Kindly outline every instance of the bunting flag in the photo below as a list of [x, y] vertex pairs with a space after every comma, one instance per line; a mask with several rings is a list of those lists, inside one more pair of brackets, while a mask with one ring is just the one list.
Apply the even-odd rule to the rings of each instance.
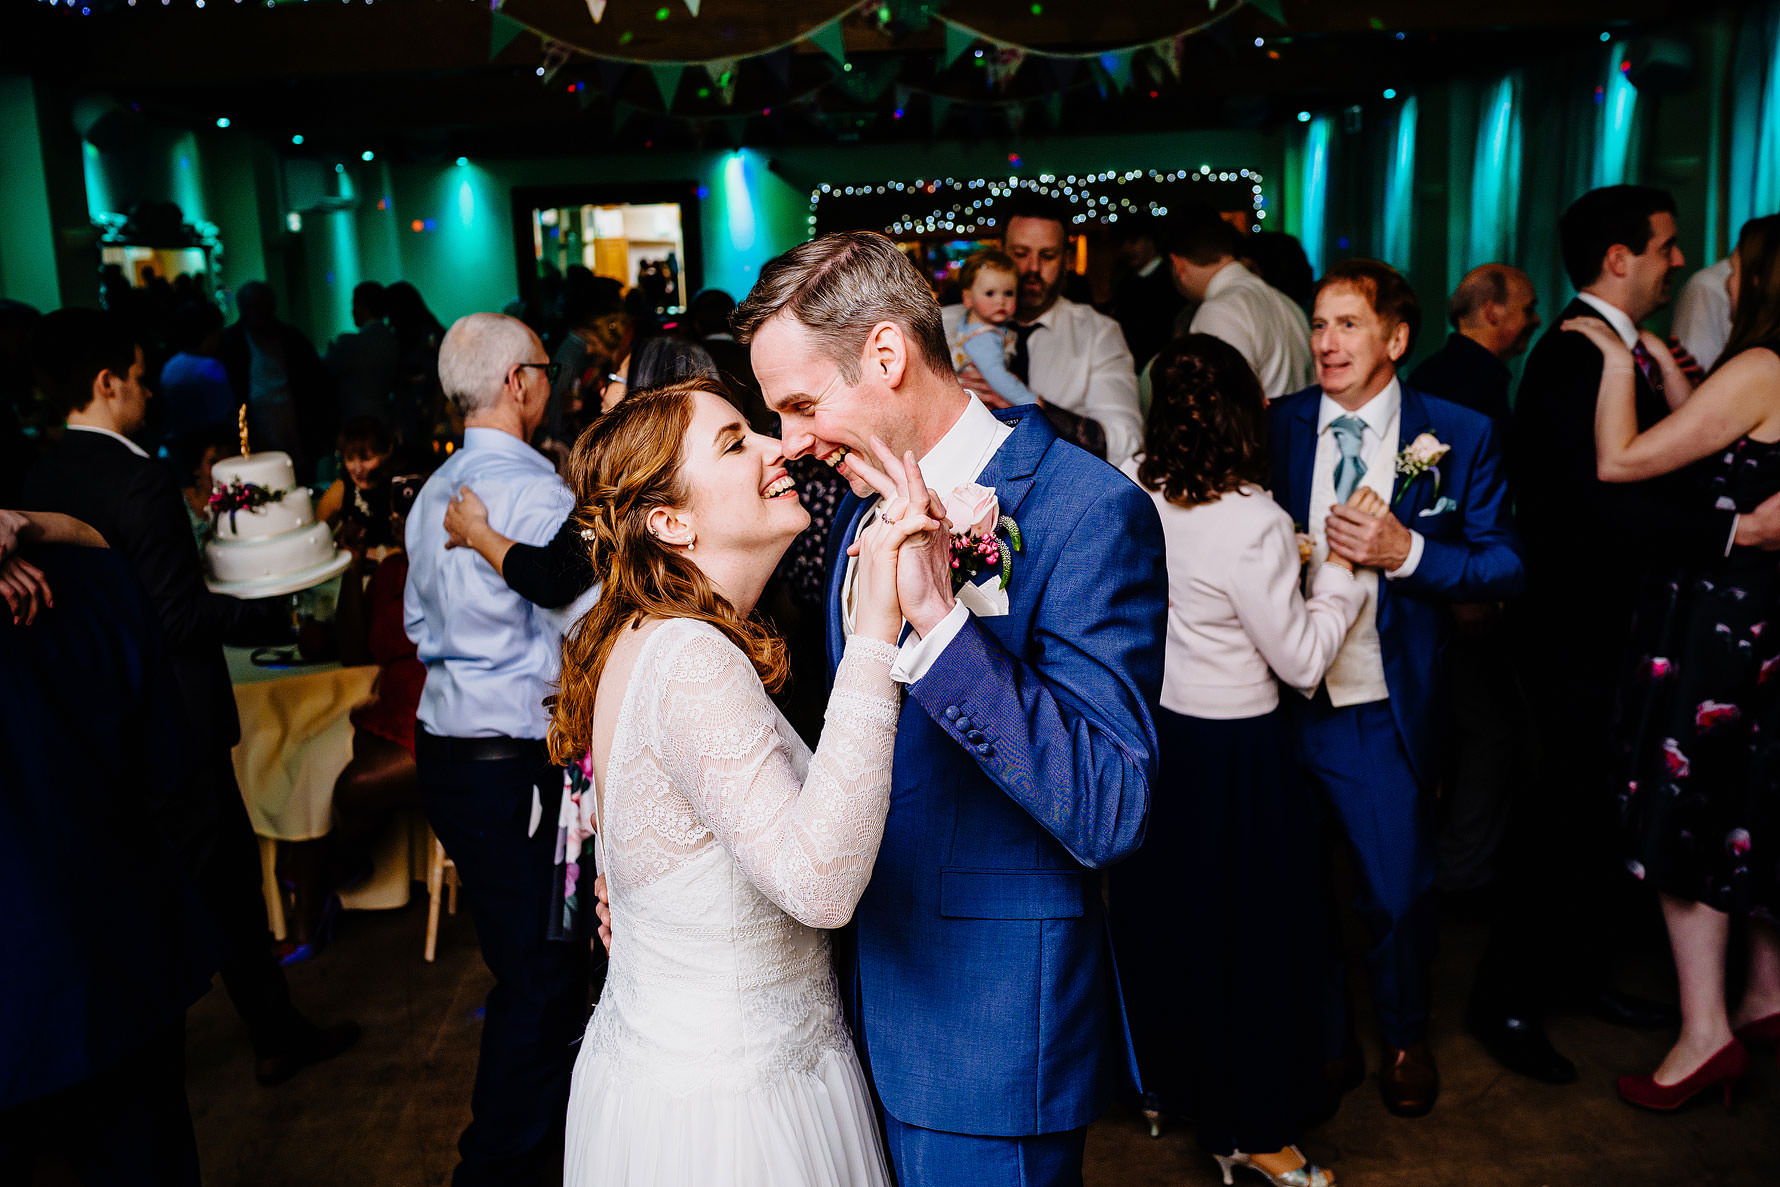
[[580, 110], [586, 110], [599, 95], [599, 91], [588, 85], [584, 79], [580, 85], [580, 89], [576, 92]]
[[719, 86], [724, 85], [723, 74], [733, 74], [737, 67], [739, 59], [731, 57], [711, 60], [701, 63], [711, 83]]
[[844, 33], [842, 26], [844, 14], [825, 25], [813, 30], [807, 35], [807, 39], [824, 51], [838, 64], [844, 64], [846, 60]]
[[616, 96], [622, 81], [628, 69], [628, 63], [600, 58], [596, 58], [593, 63], [599, 76], [602, 90], [608, 95]]
[[1061, 91], [1074, 82], [1079, 62], [1072, 58], [1061, 58], [1041, 57], [1040, 64], [1048, 84], [1048, 90]]
[[553, 81], [556, 75], [570, 59], [573, 51], [569, 46], [551, 39], [544, 39], [542, 46], [544, 55], [539, 76], [547, 87]]
[[899, 71], [900, 63], [895, 57], [885, 57], [875, 61], [863, 60], [854, 64], [853, 69], [841, 75], [838, 81], [842, 88], [855, 99], [865, 104], [875, 104], [894, 82]]
[[772, 74], [783, 89], [789, 89], [790, 50], [786, 48], [763, 56], [758, 59]]
[[1127, 49], [1106, 52], [1099, 55], [1096, 61], [1114, 87], [1121, 93], [1129, 89], [1132, 81], [1133, 60], [1135, 51]]
[[939, 70], [944, 71], [961, 55], [975, 44], [977, 37], [975, 33], [949, 23], [944, 23], [944, 45], [939, 64]]
[[618, 136], [633, 116], [637, 113], [637, 109], [630, 104], [614, 100], [610, 108], [611, 130], [613, 137]]
[[944, 123], [953, 103], [950, 98], [933, 94], [930, 98], [930, 114], [932, 131], [936, 134]]
[[691, 15], [696, 18], [700, 15], [700, 7], [702, 0], [684, 0], [685, 5]]
[[1178, 36], [1154, 44], [1151, 48], [1176, 82], [1181, 79], [1181, 65], [1185, 36]]
[[1059, 92], [1054, 92], [1044, 99], [1048, 121], [1053, 131], [1061, 130], [1062, 125], [1063, 103], [1063, 95]]
[[671, 110], [686, 64], [678, 62], [651, 62], [648, 67], [660, 92], [664, 108]]
[[990, 84], [1005, 93], [1008, 85], [1019, 70], [1026, 57], [1027, 51], [1018, 47], [999, 45], [987, 55], [987, 74]]
[[597, 24], [602, 20], [608, 0], [585, 0], [592, 21]]
[[526, 30], [520, 22], [498, 12], [491, 14], [489, 58], [494, 59], [518, 37]]
[[1283, 26], [1287, 23], [1284, 18], [1282, 0], [1247, 0], [1249, 6], [1264, 14], [1276, 23]]

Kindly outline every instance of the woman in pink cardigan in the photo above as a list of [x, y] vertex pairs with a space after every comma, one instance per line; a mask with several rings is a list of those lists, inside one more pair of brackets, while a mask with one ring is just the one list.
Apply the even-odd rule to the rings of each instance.
[[1160, 745], [1157, 783], [1145, 841], [1138, 855], [1113, 873], [1115, 943], [1152, 1124], [1164, 1113], [1193, 1115], [1200, 1141], [1225, 1172], [1242, 1165], [1290, 1187], [1333, 1187], [1334, 1175], [1304, 1159], [1295, 1142], [1323, 1093], [1319, 1007], [1326, 948], [1319, 892], [1318, 808], [1293, 763], [1278, 699], [1318, 685], [1365, 601], [1346, 562], [1327, 561], [1308, 574], [1292, 521], [1267, 493], [1266, 405], [1259, 383], [1238, 351], [1217, 338], [1196, 333], [1179, 338], [1158, 356], [1144, 448], [1124, 469], [1154, 497], [1164, 527], [1170, 590], [1164, 680], [1156, 723]]

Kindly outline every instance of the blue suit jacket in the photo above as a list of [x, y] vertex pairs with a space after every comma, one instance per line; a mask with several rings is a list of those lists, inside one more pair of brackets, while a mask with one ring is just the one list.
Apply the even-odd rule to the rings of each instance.
[[[1095, 870], [1132, 854], [1143, 837], [1155, 768], [1156, 740], [1150, 707], [1160, 694], [1166, 595], [1163, 535], [1152, 501], [1122, 474], [1058, 437], [1040, 411], [1024, 408], [996, 413], [1015, 426], [979, 479], [1020, 524], [1025, 549], [1013, 556], [1009, 614], [969, 621], [905, 698], [896, 739], [891, 807], [875, 871], [836, 953], [847, 1000], [884, 1107], [904, 1123], [956, 1133], [1015, 1136], [1073, 1129], [1093, 1120], [1107, 1073], [1133, 1071]], [[847, 547], [867, 504], [850, 496], [839, 509], [830, 547], [829, 640], [831, 671], [843, 649], [839, 597]]]
[[[1395, 476], [1392, 511], [1404, 525], [1424, 536], [1424, 551], [1415, 572], [1406, 578], [1379, 580], [1376, 618], [1393, 716], [1417, 775], [1424, 784], [1433, 778], [1439, 717], [1435, 709], [1449, 603], [1495, 601], [1513, 596], [1523, 587], [1524, 572], [1511, 520], [1500, 451], [1490, 420], [1480, 413], [1402, 386], [1399, 450], [1427, 431], [1452, 448], [1439, 467], [1441, 480], [1437, 495], [1431, 474], [1409, 480]], [[1315, 386], [1277, 400], [1269, 407], [1274, 497], [1301, 524], [1307, 524], [1322, 388]]]

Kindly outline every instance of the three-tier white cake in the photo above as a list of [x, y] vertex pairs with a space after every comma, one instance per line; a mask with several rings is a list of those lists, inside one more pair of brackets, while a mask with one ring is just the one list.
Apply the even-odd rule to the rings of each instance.
[[240, 597], [266, 597], [297, 592], [327, 580], [347, 568], [351, 557], [335, 548], [328, 525], [316, 521], [309, 491], [297, 483], [292, 459], [283, 452], [267, 451], [219, 460], [212, 467], [214, 538], [204, 546], [210, 589]]

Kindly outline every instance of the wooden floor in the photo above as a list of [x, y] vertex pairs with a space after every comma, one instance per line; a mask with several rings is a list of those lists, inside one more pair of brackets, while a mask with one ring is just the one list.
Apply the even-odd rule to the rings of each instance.
[[[347, 914], [333, 945], [318, 959], [289, 971], [299, 1006], [319, 1021], [356, 1017], [367, 1033], [355, 1050], [274, 1090], [254, 1086], [243, 1030], [223, 994], [214, 990], [192, 1012], [189, 1025], [189, 1087], [207, 1185], [428, 1187], [448, 1183], [474, 1072], [482, 1000], [491, 982], [478, 954], [467, 912], [443, 921], [437, 963], [423, 963], [424, 901], [398, 912]], [[1582, 1069], [1580, 1083], [1556, 1089], [1504, 1073], [1457, 1026], [1456, 1017], [1481, 937], [1475, 925], [1448, 924], [1443, 931], [1434, 1042], [1445, 1085], [1434, 1113], [1412, 1122], [1387, 1115], [1371, 1082], [1352, 1093], [1338, 1116], [1305, 1139], [1310, 1155], [1335, 1167], [1347, 1187], [1649, 1187], [1780, 1184], [1780, 1062], [1763, 1053], [1733, 1111], [1705, 1103], [1669, 1117], [1635, 1112], [1613, 1095], [1615, 1074], [1654, 1067], [1667, 1045], [1664, 1035], [1632, 1032], [1573, 1017], [1555, 1021], [1552, 1038]], [[1153, 1140], [1136, 1115], [1117, 1110], [1090, 1130], [1086, 1181], [1107, 1187], [1219, 1183], [1216, 1167], [1182, 1131]], [[1662, 969], [1653, 961], [1641, 979], [1660, 993]]]

